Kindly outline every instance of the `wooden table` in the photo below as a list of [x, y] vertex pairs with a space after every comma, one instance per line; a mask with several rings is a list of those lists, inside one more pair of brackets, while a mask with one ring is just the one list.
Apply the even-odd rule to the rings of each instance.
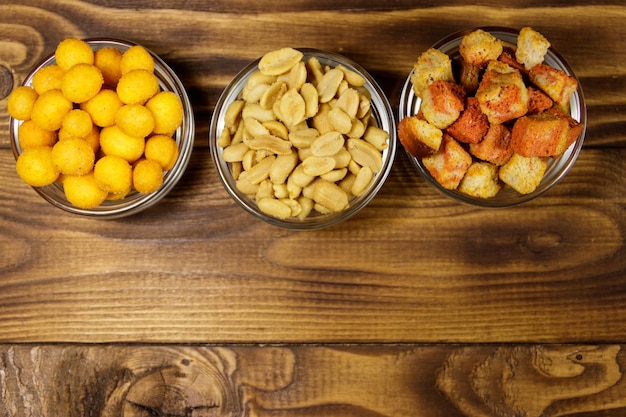
[[[199, 1], [89, 2], [64, 0], [5, 2], [0, 3], [0, 327], [0, 416], [333, 416], [528, 417], [551, 416], [623, 416], [626, 412], [626, 349], [626, 70], [626, 8], [622, 2], [526, 1], [510, 6], [491, 0], [469, 7], [458, 1], [275, 1]], [[265, 224], [245, 212], [229, 197], [218, 178], [207, 146], [208, 126], [215, 102], [231, 78], [246, 64], [269, 50], [285, 46], [312, 47], [341, 53], [365, 66], [383, 87], [396, 110], [401, 86], [419, 53], [450, 32], [483, 25], [531, 26], [545, 34], [578, 74], [587, 100], [589, 120], [585, 144], [576, 164], [562, 182], [539, 199], [511, 209], [487, 210], [461, 205], [440, 195], [416, 173], [403, 151], [398, 152], [391, 175], [376, 198], [353, 218], [330, 228], [312, 232], [289, 231]], [[9, 142], [6, 95], [23, 80], [30, 68], [66, 37], [111, 37], [131, 39], [155, 51], [180, 74], [194, 105], [196, 136], [190, 165], [176, 188], [157, 206], [131, 217], [106, 222], [74, 216], [52, 207], [17, 178]]]

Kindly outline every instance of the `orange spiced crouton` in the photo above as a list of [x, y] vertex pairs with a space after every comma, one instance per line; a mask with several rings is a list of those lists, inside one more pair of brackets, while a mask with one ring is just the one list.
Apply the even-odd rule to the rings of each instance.
[[498, 175], [498, 167], [490, 163], [484, 162], [474, 162], [468, 169], [460, 184], [459, 183], [458, 191], [474, 197], [483, 198], [489, 198], [494, 196], [500, 191], [501, 187]]
[[401, 143], [407, 152], [417, 158], [421, 158], [432, 155], [439, 149], [442, 139], [443, 134], [441, 130], [431, 125], [425, 120], [423, 120], [417, 116], [409, 116], [403, 118], [398, 125], [398, 136]]
[[459, 46], [459, 51], [464, 60], [478, 67], [484, 67], [489, 61], [497, 59], [503, 51], [502, 41], [491, 34], [491, 33], [478, 29], [465, 36], [464, 36]]
[[528, 114], [535, 114], [540, 113], [551, 108], [554, 103], [552, 99], [545, 93], [539, 89], [532, 86], [528, 86], [527, 89], [529, 97], [528, 110]]
[[522, 63], [518, 62], [515, 56], [515, 50], [510, 47], [504, 47], [502, 54], [498, 58], [498, 60], [520, 71], [523, 75], [527, 75], [528, 72]]
[[546, 64], [538, 64], [531, 69], [529, 75], [530, 81], [547, 94], [556, 104], [563, 108], [568, 108], [570, 97], [575, 92], [578, 87], [578, 82], [574, 77], [570, 76], [563, 71]]
[[539, 157], [525, 157], [518, 154], [513, 154], [509, 161], [499, 169], [499, 178], [505, 183], [521, 194], [528, 194], [534, 191], [541, 181], [547, 167], [547, 159]]
[[466, 100], [465, 108], [457, 120], [452, 123], [445, 131], [461, 142], [468, 143], [477, 143], [481, 141], [489, 128], [489, 123], [486, 116], [481, 110], [478, 101], [475, 97], [468, 97]]
[[499, 124], [491, 124], [485, 136], [481, 142], [476, 144], [470, 144], [469, 148], [469, 152], [477, 158], [494, 164], [500, 166], [504, 164], [509, 160], [513, 153], [513, 151], [510, 145], [511, 132], [505, 125]]
[[499, 61], [491, 61], [488, 66], [484, 74], [477, 92], [476, 97], [480, 104], [481, 109], [487, 116], [490, 123], [502, 123], [523, 116], [528, 111], [528, 93], [521, 74], [519, 71]]
[[462, 87], [457, 84], [446, 81], [439, 80], [432, 83], [423, 91], [420, 109], [427, 121], [436, 127], [442, 129], [447, 127], [458, 118], [461, 112], [464, 108], [465, 93]]
[[540, 64], [544, 61], [544, 57], [551, 44], [543, 35], [529, 27], [524, 27], [519, 32], [517, 40], [517, 48], [515, 54], [517, 61], [523, 64], [528, 71], [536, 65]]
[[539, 114], [526, 116], [519, 118], [515, 123], [512, 129], [511, 140], [511, 146], [514, 152], [527, 157], [555, 157], [561, 155], [576, 139], [581, 132], [575, 128], [572, 134], [570, 131], [570, 118], [563, 114], [545, 112]]
[[460, 59], [454, 61], [455, 65], [453, 69], [456, 75], [458, 82], [464, 89], [468, 95], [473, 95], [476, 91], [480, 82], [480, 78], [482, 73], [482, 69], [460, 58]]
[[422, 159], [423, 165], [439, 184], [446, 189], [456, 189], [464, 176], [467, 170], [472, 163], [472, 156], [456, 141], [450, 135], [444, 134], [441, 146], [438, 152], [431, 156]]
[[413, 86], [413, 90], [417, 97], [421, 97], [424, 90], [435, 81], [442, 80], [452, 82], [454, 81], [452, 70], [452, 62], [448, 55], [434, 48], [430, 48], [422, 53], [418, 59], [414, 64], [413, 72], [410, 79]]

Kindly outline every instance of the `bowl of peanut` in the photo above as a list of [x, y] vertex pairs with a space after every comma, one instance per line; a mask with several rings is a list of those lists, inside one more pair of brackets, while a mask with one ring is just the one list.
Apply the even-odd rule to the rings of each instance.
[[440, 192], [453, 199], [471, 205], [490, 208], [507, 207], [529, 201], [543, 194], [557, 184], [573, 166], [583, 145], [587, 116], [586, 105], [580, 84], [571, 67], [542, 34], [527, 26], [520, 30], [498, 27], [484, 27], [457, 32], [439, 41], [419, 56], [402, 89], [399, 107], [398, 137], [412, 163], [423, 178]]
[[244, 209], [269, 224], [290, 229], [317, 229], [330, 226], [347, 219], [366, 206], [381, 188], [391, 169], [396, 149], [396, 123], [390, 104], [376, 81], [358, 64], [338, 54], [314, 49], [297, 49], [288, 47], [268, 52], [245, 67], [224, 90], [215, 107], [210, 126], [209, 145], [218, 174], [227, 192]]
[[156, 204], [173, 189], [187, 167], [193, 147], [195, 129], [193, 111], [183, 84], [171, 68], [157, 55], [143, 46], [129, 41], [109, 38], [83, 39], [67, 38], [60, 42], [53, 53], [36, 65], [9, 97], [6, 104], [10, 115], [10, 135], [18, 176], [51, 204], [70, 213], [101, 219], [119, 218], [137, 213]]

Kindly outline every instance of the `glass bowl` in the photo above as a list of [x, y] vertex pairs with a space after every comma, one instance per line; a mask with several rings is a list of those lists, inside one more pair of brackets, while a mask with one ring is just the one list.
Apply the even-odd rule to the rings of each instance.
[[365, 69], [351, 60], [336, 53], [308, 48], [298, 48], [303, 54], [302, 60], [306, 62], [309, 58], [314, 57], [324, 66], [334, 67], [341, 65], [361, 75], [365, 80], [364, 88], [368, 91], [371, 98], [372, 119], [378, 127], [389, 133], [387, 148], [382, 151], [382, 169], [376, 173], [366, 192], [359, 196], [351, 199], [347, 208], [342, 211], [324, 214], [313, 211], [308, 217], [301, 219], [292, 217], [286, 218], [278, 218], [263, 213], [258, 207], [254, 199], [238, 190], [232, 174], [231, 165], [222, 158], [223, 148], [217, 143], [225, 125], [224, 118], [229, 105], [235, 100], [241, 97], [242, 91], [246, 83], [252, 74], [257, 71], [260, 58], [250, 63], [238, 73], [225, 89], [216, 104], [211, 122], [209, 136], [209, 144], [212, 157], [223, 185], [232, 198], [244, 209], [259, 219], [273, 225], [289, 229], [296, 229], [303, 230], [324, 228], [348, 219], [367, 205], [374, 197], [381, 188], [391, 169], [396, 151], [396, 124], [394, 115], [389, 102], [379, 85]]
[[[42, 187], [33, 187], [37, 193], [54, 206], [74, 214], [103, 219], [119, 218], [137, 213], [154, 205], [172, 190], [181, 177], [187, 166], [192, 152], [195, 132], [194, 116], [191, 104], [183, 84], [174, 72], [159, 56], [148, 50], [154, 59], [154, 72], [158, 79], [161, 90], [172, 91], [178, 95], [182, 102], [183, 108], [183, 120], [181, 125], [176, 131], [173, 136], [178, 145], [179, 155], [173, 168], [165, 172], [162, 185], [157, 191], [147, 194], [131, 191], [125, 198], [117, 200], [106, 200], [97, 207], [89, 209], [78, 208], [68, 201], [64, 193], [62, 185], [57, 183]], [[124, 40], [104, 38], [85, 39], [94, 51], [106, 47], [113, 47], [123, 52], [137, 44]], [[10, 118], [10, 133], [12, 149], [16, 160], [22, 151], [19, 144], [18, 130], [22, 121]], [[41, 68], [56, 63], [54, 53], [41, 61], [26, 77], [22, 84], [31, 86], [34, 74]]]
[[[570, 115], [584, 126], [583, 130], [575, 142], [559, 157], [549, 159], [543, 179], [533, 192], [528, 194], [521, 194], [509, 187], [503, 187], [496, 196], [486, 199], [471, 196], [456, 190], [450, 190], [443, 187], [435, 180], [424, 166], [421, 160], [407, 153], [411, 163], [428, 183], [445, 195], [455, 200], [472, 205], [493, 208], [513, 206], [533, 199], [543, 194], [559, 182], [574, 164], [583, 145], [585, 135], [587, 118], [587, 110], [580, 82], [578, 82], [578, 88], [572, 95], [570, 99]], [[411, 71], [405, 82], [401, 91], [399, 107], [399, 116], [400, 120], [407, 116], [415, 115], [420, 109], [421, 99], [415, 96], [410, 79], [413, 72]], [[469, 29], [454, 33], [435, 43], [432, 47], [445, 53], [453, 60], [460, 58], [459, 46], [463, 37], [477, 29]], [[513, 29], [501, 27], [480, 27], [502, 41], [504, 46], [515, 47], [519, 31]], [[545, 56], [544, 63], [563, 71], [572, 77], [577, 78], [566, 60], [551, 46]]]

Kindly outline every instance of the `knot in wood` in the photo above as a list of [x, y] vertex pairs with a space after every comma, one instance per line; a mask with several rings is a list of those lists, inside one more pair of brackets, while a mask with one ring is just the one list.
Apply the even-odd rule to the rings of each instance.
[[13, 85], [14, 81], [12, 73], [10, 69], [5, 66], [0, 65], [0, 100], [6, 98], [10, 94], [13, 89]]

